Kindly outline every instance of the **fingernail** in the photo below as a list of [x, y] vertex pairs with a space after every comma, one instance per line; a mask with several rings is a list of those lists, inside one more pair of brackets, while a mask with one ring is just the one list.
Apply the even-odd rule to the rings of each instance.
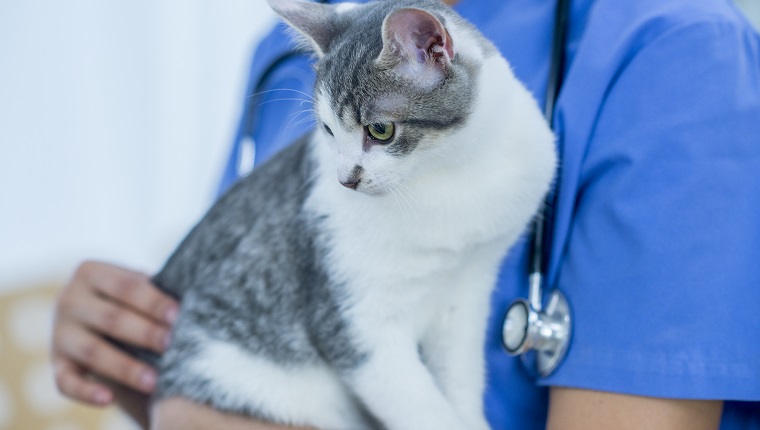
[[156, 381], [156, 377], [153, 371], [144, 371], [140, 378], [140, 383], [142, 387], [148, 390], [153, 389]]
[[171, 307], [167, 309], [165, 317], [167, 322], [173, 325], [176, 321], [178, 317], [178, 309], [174, 306]]
[[110, 393], [106, 392], [107, 391], [98, 390], [94, 395], [94, 401], [99, 404], [103, 405], [104, 404], [110, 403], [111, 399]]

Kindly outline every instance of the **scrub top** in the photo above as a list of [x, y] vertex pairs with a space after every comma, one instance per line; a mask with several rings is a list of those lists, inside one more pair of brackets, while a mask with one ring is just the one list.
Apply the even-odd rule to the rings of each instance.
[[[573, 310], [574, 332], [566, 359], [552, 376], [536, 381], [530, 378], [517, 360], [503, 353], [500, 334], [503, 315], [510, 301], [527, 295], [527, 238], [522, 238], [505, 259], [493, 298], [486, 349], [488, 379], [485, 401], [486, 415], [494, 429], [543, 429], [546, 422], [547, 386], [573, 387], [655, 397], [726, 400], [721, 430], [760, 429], [760, 38], [729, 0], [572, 0], [566, 48], [567, 61], [554, 124], [561, 161], [550, 248], [548, 286], [563, 290]], [[307, 56], [293, 52], [282, 24], [260, 43], [253, 60], [243, 116], [222, 189], [238, 176], [239, 153], [251, 137], [255, 142], [256, 166], [313, 126], [306, 118], [310, 106], [296, 90], [311, 94], [314, 78]], [[496, 44], [523, 83], [542, 102], [548, 75], [555, 0], [462, 0], [455, 8]]]

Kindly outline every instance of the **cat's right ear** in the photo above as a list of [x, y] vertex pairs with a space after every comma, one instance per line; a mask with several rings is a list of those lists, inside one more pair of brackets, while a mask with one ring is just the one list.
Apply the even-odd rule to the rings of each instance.
[[391, 70], [395, 73], [424, 87], [429, 88], [435, 87], [445, 78], [446, 70], [450, 65], [455, 55], [453, 42], [449, 33], [442, 22], [434, 15], [424, 10], [413, 8], [401, 8], [390, 13], [385, 19], [382, 26], [383, 49], [376, 61], [379, 67]]
[[267, 0], [271, 7], [277, 13], [301, 36], [302, 45], [306, 45], [316, 52], [318, 57], [322, 57], [338, 32], [336, 24], [336, 12], [333, 6], [325, 4], [294, 0]]

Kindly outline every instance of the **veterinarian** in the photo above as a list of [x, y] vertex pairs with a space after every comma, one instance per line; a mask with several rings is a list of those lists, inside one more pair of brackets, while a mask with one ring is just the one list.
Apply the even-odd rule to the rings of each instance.
[[[553, 124], [562, 161], [553, 213], [547, 285], [565, 293], [573, 312], [573, 339], [565, 360], [551, 376], [534, 380], [519, 362], [502, 351], [501, 325], [508, 302], [527, 294], [528, 238], [517, 245], [505, 260], [495, 294], [487, 343], [488, 377], [485, 412], [494, 429], [712, 429], [733, 430], [760, 429], [760, 131], [760, 38], [727, 0], [573, 0], [571, 5], [563, 82]], [[113, 402], [115, 393], [130, 392], [132, 401], [127, 406], [145, 425], [145, 396], [155, 385], [155, 372], [124, 355], [102, 340], [105, 335], [161, 352], [177, 313], [177, 304], [150, 285], [147, 276], [103, 263], [87, 262], [80, 267], [60, 297], [53, 343], [56, 380], [64, 395], [101, 406]], [[307, 57], [293, 54], [280, 25], [260, 45], [253, 60], [243, 118], [221, 189], [225, 188], [240, 175], [241, 155], [254, 140], [256, 166], [312, 127], [299, 122], [298, 112], [306, 108], [297, 101], [273, 101], [293, 97], [276, 91], [261, 94], [253, 105], [250, 94], [286, 87], [310, 93], [313, 77]], [[454, 7], [495, 42], [521, 79], [540, 100], [547, 85], [555, 0], [463, 0]], [[277, 428], [225, 415], [177, 400], [170, 407], [202, 428]], [[121, 390], [86, 378], [93, 374], [130, 388]]]

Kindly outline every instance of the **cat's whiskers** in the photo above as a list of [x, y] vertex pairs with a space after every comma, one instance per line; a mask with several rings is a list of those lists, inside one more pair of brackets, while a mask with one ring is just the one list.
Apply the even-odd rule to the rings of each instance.
[[[409, 177], [405, 177], [404, 180], [404, 181], [412, 183], [414, 185], [420, 185], [420, 183], [417, 179]], [[417, 175], [418, 177], [425, 178], [429, 177], [429, 175], [423, 175], [425, 174], [421, 175]], [[408, 186], [407, 189], [409, 189]]]
[[[292, 117], [286, 126], [286, 129], [292, 126], [295, 127], [299, 125], [308, 120], [312, 120], [316, 119], [313, 109], [305, 109], [291, 114]], [[300, 119], [297, 123], [293, 124], [293, 123], [300, 115], [306, 113], [311, 113]]]
[[277, 98], [279, 99], [274, 99], [265, 101], [258, 104], [259, 107], [272, 102], [285, 101], [300, 101], [300, 102], [299, 106], [303, 106], [304, 103], [314, 104], [314, 102], [313, 101], [300, 98]]
[[405, 219], [407, 218], [407, 214], [405, 209], [401, 203], [401, 202], [397, 194], [398, 192], [397, 187], [396, 189], [395, 185], [391, 185], [389, 189], [390, 192], [396, 202], [397, 208], [401, 211], [402, 215]]
[[295, 92], [299, 94], [303, 95], [309, 98], [312, 102], [316, 99], [311, 95], [305, 92], [299, 90], [288, 88], [280, 88], [278, 89], [273, 89], [259, 92], [249, 95], [248, 98], [250, 98], [276, 91], [288, 91]]
[[[435, 181], [435, 176], [431, 173], [422, 173], [416, 172], [414, 178], [410, 177], [405, 177], [403, 180], [410, 183], [417, 187], [424, 187], [427, 185], [422, 181], [430, 180]], [[410, 189], [407, 185], [407, 190], [411, 190]]]
[[294, 127], [299, 125], [308, 121], [313, 121], [314, 125], [315, 123], [316, 125], [317, 119], [316, 115], [312, 113], [312, 114], [305, 117], [292, 126], [294, 126]]
[[[398, 197], [404, 217], [407, 218], [411, 218], [411, 214], [410, 216], [409, 213], [413, 214], [415, 219], [419, 222], [419, 216], [407, 197], [405, 190], [401, 188], [400, 184], [396, 184], [392, 186], [392, 187]], [[408, 212], [406, 208], [410, 209]]]
[[296, 116], [302, 113], [307, 112], [313, 112], [313, 108], [309, 108], [307, 109], [301, 110], [290, 114], [289, 116]]
[[307, 93], [298, 90], [285, 88], [275, 89], [260, 92], [250, 95], [249, 98], [255, 97], [260, 95], [269, 93], [277, 91], [291, 91], [305, 96], [309, 98], [295, 97], [286, 97], [269, 100], [259, 103], [257, 107], [263, 106], [272, 102], [285, 101], [296, 101], [300, 102], [298, 106], [302, 106], [305, 104], [309, 104], [313, 105], [315, 101], [314, 97]]
[[400, 195], [406, 203], [407, 205], [414, 215], [416, 220], [419, 222], [420, 218], [411, 201], [408, 196], [410, 191], [408, 187], [402, 183], [397, 183], [396, 187], [399, 191]]

